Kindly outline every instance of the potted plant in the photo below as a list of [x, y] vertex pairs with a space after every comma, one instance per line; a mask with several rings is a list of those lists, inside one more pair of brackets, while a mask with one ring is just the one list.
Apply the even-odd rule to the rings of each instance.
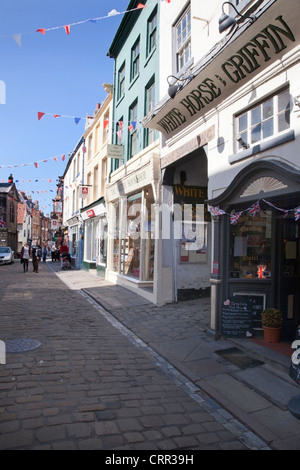
[[261, 316], [262, 324], [264, 332], [264, 340], [267, 342], [279, 342], [282, 329], [283, 321], [283, 315], [281, 311], [275, 308], [267, 308], [262, 312]]

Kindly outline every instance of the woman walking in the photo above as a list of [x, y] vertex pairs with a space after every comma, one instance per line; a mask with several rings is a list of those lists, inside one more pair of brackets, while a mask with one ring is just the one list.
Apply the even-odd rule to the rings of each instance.
[[28, 264], [30, 256], [30, 249], [28, 243], [26, 242], [22, 248], [21, 251], [21, 261], [23, 265], [23, 267], [24, 273], [28, 271]]

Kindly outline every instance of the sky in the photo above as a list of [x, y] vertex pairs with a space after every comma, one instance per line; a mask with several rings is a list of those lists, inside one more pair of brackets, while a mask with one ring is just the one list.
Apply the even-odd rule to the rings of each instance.
[[[58, 176], [63, 175], [68, 159], [68, 155], [75, 147], [85, 130], [85, 119], [87, 115], [92, 115], [98, 103], [102, 103], [107, 95], [102, 86], [104, 82], [113, 84], [113, 74], [114, 60], [106, 56], [120, 23], [129, 4], [129, 0], [112, 0], [108, 2], [104, 0], [0, 0], [0, 182], [7, 182], [11, 172], [17, 189], [23, 191], [39, 202], [40, 209], [47, 215], [52, 211]], [[36, 29], [46, 29], [44, 35]], [[39, 120], [38, 113], [45, 113]], [[65, 27], [70, 25], [69, 35]], [[80, 118], [79, 122], [75, 124], [75, 118]], [[119, 13], [113, 15], [112, 10]]]

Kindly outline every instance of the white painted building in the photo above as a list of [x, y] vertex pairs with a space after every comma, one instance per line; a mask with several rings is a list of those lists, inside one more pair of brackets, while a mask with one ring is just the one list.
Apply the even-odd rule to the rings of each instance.
[[[170, 286], [174, 286], [174, 299], [183, 295], [182, 289], [200, 290], [210, 286], [212, 313], [211, 325], [217, 334], [259, 336], [261, 332], [260, 314], [262, 307], [279, 307], [284, 313], [283, 337], [290, 340], [300, 319], [300, 254], [298, 213], [300, 204], [299, 122], [300, 70], [300, 27], [298, 22], [299, 0], [245, 0], [228, 3], [219, 1], [201, 2], [196, 0], [184, 3], [174, 0], [169, 4], [161, 3], [161, 37], [160, 84], [163, 98], [143, 122], [145, 126], [160, 130], [162, 137], [161, 159], [162, 175], [162, 200], [174, 205], [178, 192], [185, 197], [196, 188], [207, 188], [206, 202], [212, 217], [207, 216], [207, 242], [202, 259], [190, 259], [190, 253], [185, 253], [184, 239], [165, 244], [163, 265], [171, 269]], [[250, 311], [247, 328], [240, 328], [227, 307], [236, 294], [242, 295]], [[219, 19], [224, 20], [224, 11], [237, 22], [219, 33]], [[168, 95], [167, 77], [171, 74], [179, 79], [170, 78], [178, 88], [170, 90], [172, 98]], [[229, 328], [225, 321], [228, 316], [233, 327]], [[266, 247], [267, 255], [261, 253]]]

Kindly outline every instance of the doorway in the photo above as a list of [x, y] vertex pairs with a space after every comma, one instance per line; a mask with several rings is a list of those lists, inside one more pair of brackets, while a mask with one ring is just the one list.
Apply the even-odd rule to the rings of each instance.
[[275, 301], [284, 315], [284, 322], [282, 336], [282, 340], [292, 341], [295, 339], [296, 329], [300, 322], [300, 254], [299, 231], [299, 222], [295, 221], [294, 213], [290, 212], [287, 217], [278, 216], [276, 222], [276, 236], [277, 234], [276, 250], [278, 254], [277, 272], [275, 286]]

